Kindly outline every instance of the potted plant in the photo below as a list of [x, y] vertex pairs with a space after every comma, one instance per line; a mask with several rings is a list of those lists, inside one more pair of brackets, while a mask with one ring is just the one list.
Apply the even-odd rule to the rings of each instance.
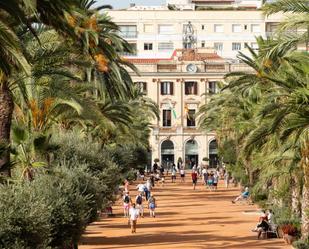
[[292, 244], [295, 239], [296, 238], [298, 234], [298, 230], [296, 226], [292, 224], [283, 224], [281, 227], [281, 229], [283, 233], [283, 237], [284, 241], [288, 244]]

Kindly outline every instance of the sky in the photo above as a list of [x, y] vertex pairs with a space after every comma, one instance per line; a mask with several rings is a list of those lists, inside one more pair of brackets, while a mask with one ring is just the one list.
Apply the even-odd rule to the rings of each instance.
[[97, 0], [97, 5], [102, 5], [107, 4], [112, 5], [114, 9], [123, 8], [128, 7], [130, 3], [134, 3], [137, 5], [160, 5], [165, 4], [166, 1], [164, 0]]

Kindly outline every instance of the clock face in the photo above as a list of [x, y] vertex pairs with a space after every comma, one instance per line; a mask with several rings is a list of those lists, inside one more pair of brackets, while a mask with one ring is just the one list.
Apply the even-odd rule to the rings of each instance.
[[191, 63], [192, 64], [188, 64], [186, 68], [187, 72], [192, 73], [198, 72], [197, 71], [197, 66], [196, 65]]

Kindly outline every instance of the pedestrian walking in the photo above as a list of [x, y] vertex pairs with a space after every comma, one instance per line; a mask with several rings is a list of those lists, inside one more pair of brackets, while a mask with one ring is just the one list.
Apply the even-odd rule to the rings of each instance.
[[172, 183], [176, 182], [176, 176], [177, 170], [176, 172], [176, 168], [175, 165], [172, 169], [171, 174]]
[[152, 188], [155, 187], [155, 177], [153, 173], [152, 173], [150, 177], [150, 180]]
[[154, 196], [152, 194], [148, 200], [148, 206], [150, 214], [150, 217], [155, 217], [155, 210], [157, 206], [156, 204], [156, 200]]
[[129, 181], [126, 179], [125, 178], [124, 185], [124, 190], [125, 192], [129, 192]]
[[148, 178], [145, 185], [146, 185], [147, 188], [150, 192], [152, 188], [152, 184], [150, 178]]
[[197, 170], [193, 170], [191, 174], [193, 186], [193, 190], [195, 190], [197, 182], [198, 176], [197, 172], [195, 171]]
[[143, 198], [141, 193], [139, 193], [136, 197], [135, 202], [136, 200], [136, 206], [138, 210], [139, 208], [139, 213], [141, 217], [144, 217], [143, 201]]
[[146, 185], [147, 183], [144, 185], [144, 190], [146, 201], [147, 201], [150, 196], [150, 192]]
[[162, 175], [161, 178], [161, 187], [164, 187], [165, 179], [164, 175]]
[[141, 193], [143, 195], [145, 187], [145, 185], [141, 183], [139, 184], [138, 184], [136, 188], [140, 194]]
[[180, 170], [181, 182], [185, 182], [185, 171], [183, 167], [182, 166]]
[[213, 189], [216, 190], [217, 190], [218, 180], [219, 182], [219, 176], [217, 172], [215, 172], [213, 178]]
[[203, 166], [202, 172], [203, 180], [205, 185], [207, 186], [208, 173], [206, 168], [204, 167]]
[[131, 233], [136, 233], [137, 220], [139, 216], [139, 211], [136, 207], [134, 202], [132, 205], [132, 206], [129, 211], [129, 222], [131, 226]]
[[129, 215], [129, 211], [131, 200], [130, 195], [129, 197], [129, 192], [126, 192], [124, 196], [123, 197], [123, 205], [124, 213], [124, 217], [128, 217]]

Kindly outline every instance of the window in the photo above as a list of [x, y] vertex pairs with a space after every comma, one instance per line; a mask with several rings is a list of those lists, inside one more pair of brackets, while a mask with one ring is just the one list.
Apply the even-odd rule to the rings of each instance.
[[244, 30], [247, 30], [248, 26], [249, 25], [244, 25]]
[[223, 43], [214, 43], [214, 47], [215, 51], [223, 51]]
[[241, 43], [232, 43], [232, 49], [233, 51], [237, 51], [241, 50]]
[[251, 43], [251, 48], [255, 50], [258, 50], [259, 46], [258, 47], [258, 43], [254, 42]]
[[256, 33], [260, 33], [261, 31], [260, 24], [251, 24], [251, 32]]
[[219, 33], [223, 33], [224, 31], [224, 26], [221, 24], [214, 24], [214, 32]]
[[205, 41], [201, 41], [201, 47], [204, 48], [205, 46]]
[[216, 92], [216, 82], [215, 81], [212, 81], [208, 82], [208, 90], [209, 94], [215, 94]]
[[161, 95], [173, 95], [173, 82], [161, 82]]
[[190, 109], [188, 110], [187, 119], [187, 127], [195, 127], [196, 123], [195, 125], [195, 111], [194, 109]]
[[233, 24], [232, 26], [232, 30], [234, 33], [238, 33], [242, 32], [242, 26], [239, 24]]
[[151, 43], [144, 43], [144, 50], [153, 50], [153, 44]]
[[159, 25], [159, 34], [173, 34], [173, 25]]
[[202, 25], [201, 28], [203, 30], [205, 30], [205, 25]]
[[119, 27], [120, 35], [124, 38], [136, 38], [137, 36], [137, 26], [135, 25], [119, 25]]
[[132, 52], [127, 51], [123, 52], [123, 55], [128, 56], [132, 56], [137, 54], [137, 44], [135, 43], [129, 43], [131, 47]]
[[166, 51], [173, 50], [174, 48], [174, 44], [171, 42], [162, 42], [158, 44], [158, 50], [161, 51]]
[[163, 127], [170, 127], [171, 125], [171, 110], [163, 110]]
[[188, 95], [197, 95], [197, 82], [192, 81], [188, 81], [186, 82], [185, 83], [185, 94]]
[[147, 94], [147, 83], [145, 82], [135, 82], [135, 84], [139, 87], [140, 91], [141, 92], [145, 94]]
[[153, 33], [154, 29], [153, 30], [153, 25], [151, 24], [144, 24], [144, 32], [147, 33]]

